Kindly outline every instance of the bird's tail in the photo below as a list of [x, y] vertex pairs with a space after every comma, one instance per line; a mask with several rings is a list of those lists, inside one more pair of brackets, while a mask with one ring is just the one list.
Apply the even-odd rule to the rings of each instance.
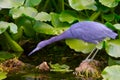
[[115, 39], [116, 38], [118, 34], [114, 32], [113, 32], [107, 36], [111, 37], [109, 38]]

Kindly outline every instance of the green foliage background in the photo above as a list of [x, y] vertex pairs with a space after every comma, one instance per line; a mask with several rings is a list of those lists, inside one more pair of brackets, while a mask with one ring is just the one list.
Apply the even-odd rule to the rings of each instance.
[[[85, 20], [96, 21], [104, 24], [109, 28], [110, 28], [116, 32], [117, 34], [118, 32], [118, 36], [115, 40], [103, 41], [105, 42], [101, 43], [102, 47], [101, 49], [107, 50], [106, 51], [109, 56], [116, 58], [114, 59], [116, 60], [108, 59], [108, 61], [111, 60], [112, 64], [109, 64], [109, 66], [114, 65], [118, 65], [119, 67], [119, 62], [115, 59], [120, 57], [120, 23], [119, 25], [120, 19], [120, 14], [119, 9], [120, 3], [119, 5], [120, 0], [0, 0], [0, 47], [1, 51], [14, 52], [21, 52], [21, 53], [25, 50], [21, 47], [25, 42], [22, 40], [26, 40], [28, 41], [32, 39], [33, 40], [37, 41], [38, 38], [39, 40], [39, 35], [41, 35], [40, 39], [42, 39], [42, 35], [50, 35], [50, 36], [54, 35], [58, 35], [69, 28], [73, 23], [80, 21], [87, 21]], [[95, 45], [83, 42], [84, 41], [73, 39], [68, 39], [65, 41], [68, 46], [78, 52], [87, 53], [89, 53], [95, 46]], [[108, 76], [104, 75], [106, 71], [109, 67], [107, 69], [103, 70], [104, 79], [107, 80]], [[6, 58], [7, 57], [3, 56], [2, 60], [5, 60]], [[115, 74], [114, 71], [112, 72], [107, 72]], [[109, 80], [113, 80], [115, 78], [111, 79], [113, 78], [109, 79]], [[13, 56], [12, 54], [10, 57]], [[14, 54], [17, 55], [19, 54]], [[115, 68], [117, 67], [112, 67]]]

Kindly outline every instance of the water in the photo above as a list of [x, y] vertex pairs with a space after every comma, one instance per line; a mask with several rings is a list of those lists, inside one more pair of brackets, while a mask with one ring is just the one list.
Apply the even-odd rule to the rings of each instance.
[[73, 72], [67, 73], [53, 72], [48, 72], [46, 73], [33, 73], [21, 74], [17, 74], [7, 75], [9, 76], [5, 79], [3, 80], [82, 80], [77, 78], [71, 73]]

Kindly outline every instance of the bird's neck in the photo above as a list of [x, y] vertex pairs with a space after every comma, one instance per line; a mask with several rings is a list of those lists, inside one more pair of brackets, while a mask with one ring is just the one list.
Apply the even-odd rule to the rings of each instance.
[[45, 44], [46, 42], [45, 46], [53, 43], [67, 38], [73, 38], [72, 34], [71, 33], [69, 29], [68, 31], [66, 31], [61, 34], [57, 36], [55, 36], [47, 40], [45, 40]]
[[66, 38], [62, 35], [58, 35], [60, 36], [55, 36], [47, 40], [48, 44], [50, 44], [54, 42], [58, 42], [57, 41], [65, 39]]

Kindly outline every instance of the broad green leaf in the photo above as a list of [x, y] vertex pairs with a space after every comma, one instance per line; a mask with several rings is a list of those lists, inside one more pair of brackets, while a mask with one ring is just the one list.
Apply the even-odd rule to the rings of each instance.
[[62, 11], [59, 18], [61, 22], [66, 22], [71, 23], [75, 21], [75, 20], [79, 20], [77, 19], [78, 17], [76, 12], [65, 10], [67, 11]]
[[54, 27], [55, 34], [58, 35], [62, 33], [68, 29], [70, 27], [56, 27], [55, 29]]
[[37, 14], [38, 13], [36, 9], [31, 7], [21, 7], [17, 8], [14, 8], [10, 10], [10, 13], [14, 19], [21, 17], [23, 15], [27, 16], [31, 18], [34, 18]]
[[0, 80], [2, 80], [6, 78], [7, 78], [7, 72], [0, 72]]
[[38, 13], [35, 17], [35, 20], [46, 21], [50, 21], [51, 19], [51, 15], [47, 14], [49, 13], [43, 12]]
[[83, 10], [88, 9], [93, 10], [97, 10], [97, 7], [95, 5], [95, 0], [68, 0], [69, 2], [69, 4], [73, 9], [78, 10]]
[[113, 25], [117, 30], [120, 30], [120, 24], [118, 23]]
[[120, 19], [120, 15], [118, 14], [114, 14], [116, 21], [119, 21]]
[[6, 0], [8, 1], [4, 0], [0, 0], [0, 8], [9, 8], [18, 7], [22, 5], [23, 5], [23, 4], [25, 0]]
[[33, 7], [38, 5], [41, 1], [42, 0], [26, 0], [25, 5], [26, 6], [28, 6]]
[[0, 54], [0, 60], [4, 60], [9, 59], [15, 57], [14, 55], [4, 51], [1, 51]]
[[15, 23], [10, 23], [2, 21], [0, 21], [0, 34], [6, 31], [9, 26], [10, 28], [10, 32], [15, 33], [17, 33], [17, 25], [13, 24]]
[[103, 80], [119, 80], [120, 78], [120, 74], [119, 76], [120, 72], [120, 65], [112, 65], [114, 66], [109, 66], [104, 69], [102, 73]]
[[92, 51], [95, 47], [97, 45], [88, 43], [81, 41], [83, 40], [73, 39], [66, 39], [66, 44], [72, 49], [73, 49], [78, 52], [88, 53]]
[[35, 31], [33, 30], [33, 26], [30, 20], [29, 20], [25, 18], [21, 18], [21, 19], [23, 22], [21, 27], [22, 27], [24, 32], [26, 36], [30, 37], [34, 37], [35, 35]]
[[120, 65], [120, 60], [118, 59], [116, 59], [109, 57], [108, 64], [109, 66], [114, 65]]
[[62, 22], [59, 20], [59, 14], [55, 13], [50, 13], [52, 18], [51, 23], [52, 21], [52, 25], [56, 28], [63, 27], [69, 27], [70, 25], [68, 23]]
[[59, 19], [59, 14], [54, 13], [50, 13], [52, 18], [51, 21], [55, 31], [55, 34], [60, 34], [64, 32], [64, 31], [70, 27], [70, 26], [71, 25], [66, 22], [61, 22]]
[[115, 0], [99, 0], [101, 4], [103, 4], [105, 6], [109, 7], [113, 7], [117, 6], [119, 1]]
[[[97, 3], [96, 5], [98, 9], [98, 11], [102, 11], [102, 12], [106, 13], [110, 11], [110, 8], [106, 6], [103, 6], [100, 2], [99, 4]], [[97, 1], [96, 0], [96, 2], [97, 2]]]
[[102, 18], [109, 22], [113, 21], [114, 19], [114, 14], [108, 14], [106, 15], [101, 16], [104, 17]]
[[[11, 55], [10, 53], [5, 51], [1, 51], [0, 54], [0, 60], [4, 60], [9, 59], [15, 57], [12, 53]], [[6, 57], [6, 55], [7, 55], [7, 56]]]
[[10, 31], [11, 32], [15, 34], [16, 32], [17, 34], [17, 25], [13, 23], [9, 23]]
[[54, 28], [50, 25], [49, 24], [38, 21], [37, 21], [33, 27], [35, 31], [39, 33], [50, 34], [54, 34]]
[[116, 58], [120, 57], [120, 40], [118, 39], [116, 40], [109, 41], [105, 43], [106, 47], [106, 50], [109, 55], [113, 57], [117, 57]]
[[108, 22], [106, 22], [105, 25], [109, 28], [113, 30], [117, 30], [116, 29], [112, 23]]
[[12, 38], [16, 41], [18, 41], [23, 35], [23, 27], [19, 27], [21, 28], [18, 28], [18, 32], [15, 34], [11, 34]]
[[16, 24], [18, 25], [19, 29], [19, 30], [18, 34], [14, 35], [17, 37], [15, 38], [20, 38], [20, 35], [21, 37], [24, 31], [24, 34], [28, 37], [34, 37], [35, 35], [35, 30], [34, 32], [33, 27], [32, 20], [25, 17], [21, 17], [17, 19], [16, 20]]
[[70, 67], [69, 66], [65, 64], [61, 65], [57, 63], [55, 64], [50, 64], [50, 67], [53, 68], [49, 71], [60, 72], [69, 72], [74, 71], [69, 69]]
[[100, 49], [104, 48], [104, 41], [100, 42], [98, 42], [100, 43], [96, 45], [96, 48], [100, 50]]
[[0, 34], [1, 34], [6, 31], [7, 27], [8, 29], [9, 23], [8, 22], [0, 21]]

